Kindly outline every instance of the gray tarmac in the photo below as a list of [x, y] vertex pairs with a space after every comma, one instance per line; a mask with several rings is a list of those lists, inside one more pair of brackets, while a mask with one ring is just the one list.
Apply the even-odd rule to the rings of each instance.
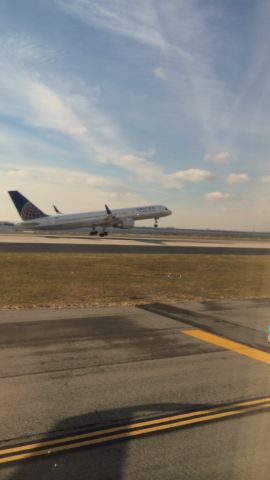
[[168, 238], [165, 234], [159, 237], [153, 236], [145, 237], [133, 235], [129, 236], [115, 236], [102, 238], [89, 236], [49, 235], [22, 233], [20, 234], [0, 234], [0, 252], [15, 253], [49, 252], [54, 253], [103, 253], [116, 254], [120, 253], [131, 254], [184, 254], [249, 255], [270, 255], [270, 242], [265, 240], [247, 240], [217, 239], [198, 239]]
[[[269, 364], [191, 337], [186, 333], [194, 328], [203, 330], [260, 350], [267, 356], [270, 350], [266, 337], [270, 308], [270, 301], [181, 303], [173, 305], [153, 304], [140, 307], [64, 310], [0, 311], [0, 318], [0, 462], [3, 457], [3, 448], [16, 448], [20, 445], [74, 435], [82, 435], [86, 432], [131, 425], [135, 422], [148, 422], [160, 417], [167, 418], [166, 424], [170, 426], [169, 416], [185, 412], [197, 412], [204, 408], [225, 407], [232, 403], [270, 396]], [[147, 434], [136, 437], [53, 453], [25, 461], [17, 460], [12, 463], [0, 464], [0, 479], [28, 480], [35, 479], [184, 479], [269, 479], [270, 461], [269, 457], [270, 439], [269, 409], [250, 414], [240, 415]]]
[[105, 244], [99, 245], [95, 244], [83, 245], [76, 244], [72, 245], [62, 244], [52, 244], [18, 243], [14, 244], [2, 243], [0, 245], [0, 252], [17, 253], [69, 253], [103, 253], [116, 254], [120, 253], [131, 254], [191, 254], [242, 255], [261, 255], [265, 256], [270, 254], [270, 249], [266, 248], [255, 248], [219, 247], [191, 246], [163, 246], [120, 245], [115, 245]]

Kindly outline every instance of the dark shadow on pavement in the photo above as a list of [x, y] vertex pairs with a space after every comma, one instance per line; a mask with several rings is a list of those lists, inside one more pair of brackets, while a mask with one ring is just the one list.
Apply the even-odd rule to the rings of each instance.
[[[129, 446], [128, 440], [123, 440], [92, 447], [79, 448], [62, 453], [51, 454], [43, 457], [30, 459], [17, 464], [3, 466], [0, 470], [0, 479], [25, 480], [87, 480], [105, 480], [109, 479], [120, 480], [124, 479], [123, 468]], [[42, 441], [71, 434], [79, 434], [92, 429], [120, 425], [129, 425], [140, 419], [156, 418], [176, 413], [204, 408], [210, 408], [214, 405], [164, 403], [166, 404], [153, 404], [101, 411], [68, 418], [58, 424], [45, 436], [41, 439]]]

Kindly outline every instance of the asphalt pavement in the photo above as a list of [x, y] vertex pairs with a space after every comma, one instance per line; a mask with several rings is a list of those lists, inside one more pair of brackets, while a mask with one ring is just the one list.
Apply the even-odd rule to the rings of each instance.
[[171, 239], [164, 235], [157, 237], [153, 236], [143, 237], [134, 235], [129, 237], [125, 236], [105, 237], [104, 238], [88, 236], [42, 235], [25, 233], [17, 234], [0, 234], [0, 252], [13, 253], [34, 253], [102, 253], [117, 254], [121, 253], [130, 254], [182, 254], [249, 255], [270, 255], [270, 246], [269, 241], [248, 240], [214, 239], [189, 239], [175, 238]]
[[269, 478], [270, 425], [269, 421], [270, 399], [269, 377], [270, 351], [266, 336], [270, 307], [270, 301], [260, 301], [191, 303], [171, 305], [153, 304], [141, 307], [63, 310], [0, 311], [0, 322], [0, 479], [28, 480], [35, 479], [177, 479], [265, 479]]

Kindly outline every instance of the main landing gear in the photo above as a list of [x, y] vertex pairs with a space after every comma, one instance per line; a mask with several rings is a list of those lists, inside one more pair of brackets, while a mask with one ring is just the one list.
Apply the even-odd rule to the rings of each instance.
[[[90, 236], [94, 236], [98, 235], [98, 231], [97, 231], [94, 226], [93, 228], [90, 232], [89, 234]], [[107, 231], [103, 229], [99, 234], [100, 237], [108, 236], [108, 232]]]
[[158, 226], [158, 218], [155, 218], [155, 220], [154, 227], [157, 228]]

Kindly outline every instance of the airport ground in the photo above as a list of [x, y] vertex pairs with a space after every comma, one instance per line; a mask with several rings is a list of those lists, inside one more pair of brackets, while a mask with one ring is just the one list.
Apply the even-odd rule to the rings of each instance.
[[[197, 250], [179, 254], [168, 251], [134, 254], [136, 240], [128, 240], [129, 253], [93, 252], [79, 253], [63, 250], [63, 239], [29, 241], [25, 236], [23, 241], [1, 243], [12, 247], [1, 252], [0, 300], [0, 475], [0, 480], [32, 480], [138, 479], [210, 479], [265, 480], [269, 478], [270, 462], [269, 458], [270, 438], [269, 418], [270, 400], [269, 375], [270, 345], [267, 341], [267, 329], [270, 324], [270, 262], [264, 245], [237, 246], [241, 253], [220, 254], [220, 248], [236, 248], [231, 243], [208, 245], [208, 254], [200, 252], [206, 246], [199, 241], [192, 246]], [[172, 248], [162, 239], [154, 245], [150, 248]], [[19, 249], [23, 243], [29, 247], [28, 253]], [[52, 244], [60, 248], [59, 253], [52, 253]], [[37, 254], [36, 246], [41, 244], [44, 249]], [[67, 245], [78, 245], [68, 239]], [[173, 245], [180, 249], [186, 245]]]
[[73, 235], [62, 233], [57, 234], [39, 233], [20, 233], [12, 233], [0, 234], [0, 252], [7, 253], [78, 253], [98, 253], [161, 254], [201, 254], [218, 255], [222, 254], [243, 255], [270, 255], [270, 242], [269, 238], [256, 239], [246, 238], [229, 238], [211, 237], [205, 238], [198, 236], [186, 237], [173, 235], [157, 234], [146, 235], [144, 234], [119, 234], [103, 238], [86, 235]]
[[270, 257], [266, 256], [182, 254], [161, 255], [157, 254], [100, 254], [86, 253], [82, 254], [66, 253], [0, 253], [1, 270], [0, 283], [0, 308], [38, 308], [42, 307], [59, 308], [73, 307], [130, 305], [160, 301], [167, 302], [216, 299], [270, 298]]
[[218, 238], [177, 238], [159, 234], [153, 235], [122, 235], [106, 238], [62, 234], [56, 235], [24, 233], [19, 234], [15, 233], [0, 234], [0, 258], [1, 264], [0, 289], [0, 308], [34, 308], [43, 307], [60, 308], [71, 307], [131, 305], [159, 300], [167, 302], [185, 300], [270, 298], [270, 245], [269, 240], [222, 239]]
[[0, 415], [3, 420], [0, 424], [0, 480], [65, 479], [208, 479], [268, 479], [270, 464], [269, 456], [270, 440], [269, 417], [270, 400], [269, 379], [270, 350], [266, 338], [270, 301], [245, 301], [195, 302], [171, 305], [156, 303], [139, 307], [68, 310], [26, 310], [1, 312], [0, 329], [1, 348], [0, 353]]

